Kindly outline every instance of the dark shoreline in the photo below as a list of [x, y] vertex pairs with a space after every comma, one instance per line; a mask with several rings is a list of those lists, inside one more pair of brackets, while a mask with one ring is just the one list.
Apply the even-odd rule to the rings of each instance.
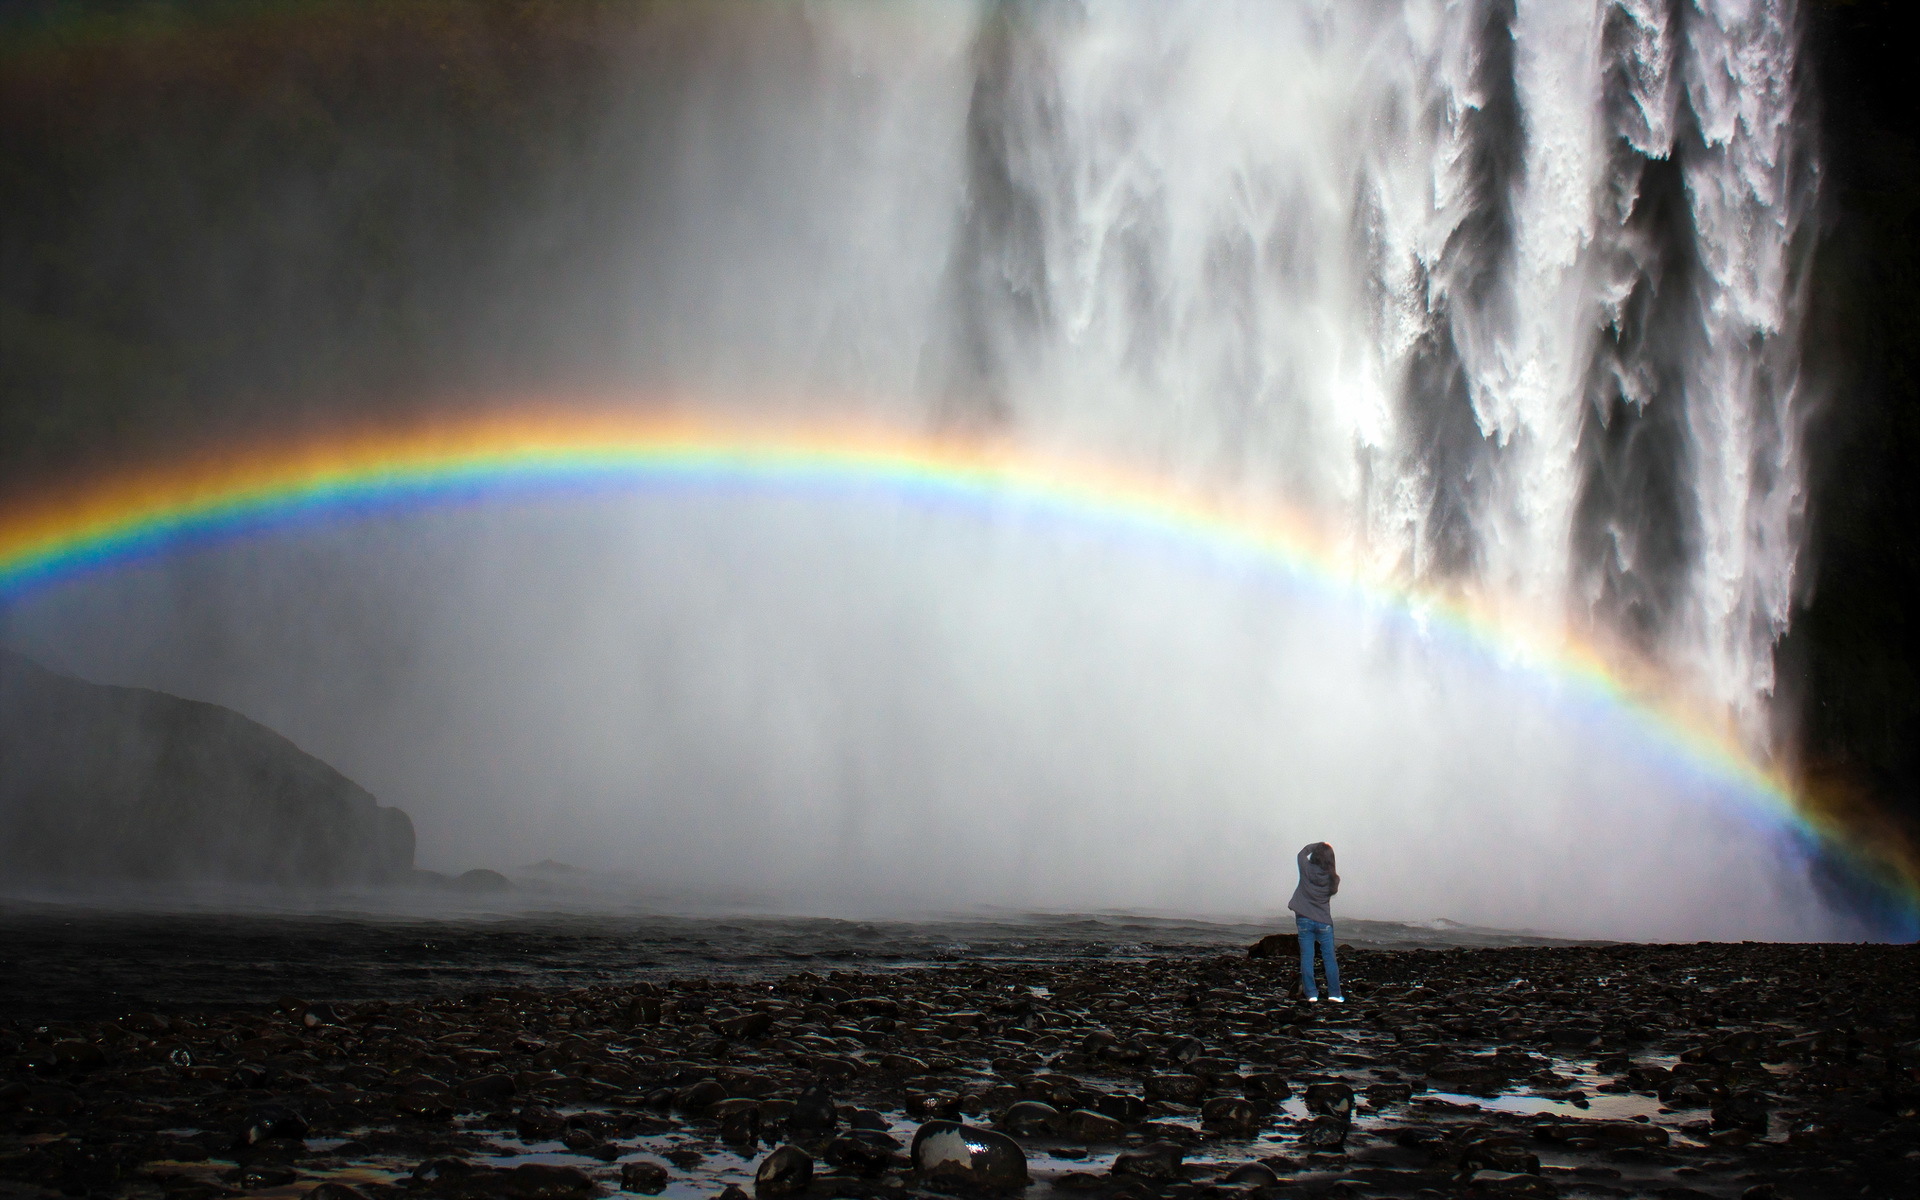
[[1920, 1025], [1914, 992], [1920, 947], [1743, 943], [1348, 950], [1349, 1004], [1308, 1006], [1291, 998], [1297, 965], [1217, 952], [1065, 961], [973, 961], [885, 970], [788, 970], [745, 977], [705, 972], [567, 987], [483, 986], [465, 994], [329, 1005], [290, 995], [277, 1002], [59, 1023], [20, 1019], [0, 1026], [0, 1176], [6, 1196], [107, 1195], [136, 1200], [203, 1200], [239, 1194], [295, 1197], [330, 1181], [379, 1200], [568, 1200], [629, 1187], [692, 1199], [751, 1182], [772, 1146], [797, 1142], [813, 1162], [813, 1180], [786, 1195], [871, 1200], [938, 1194], [960, 1185], [914, 1171], [905, 1148], [921, 1121], [949, 1118], [1005, 1127], [1025, 1149], [1032, 1197], [1071, 1193], [1136, 1200], [1329, 1196], [1901, 1196], [1920, 1174]]
[[[401, 907], [440, 898], [371, 893], [357, 912], [337, 896], [314, 896], [333, 910], [298, 912], [280, 892], [249, 911], [143, 909], [0, 901], [0, 1018], [89, 1019], [118, 1017], [130, 1009], [170, 1012], [263, 1005], [290, 991], [312, 1000], [428, 999], [502, 987], [564, 987], [663, 980], [688, 975], [767, 981], [798, 970], [900, 970], [939, 964], [1188, 958], [1236, 951], [1292, 923], [1219, 921], [1128, 913], [1052, 914], [978, 913], [867, 920], [818, 916], [471, 909]], [[1344, 919], [1338, 928], [1343, 942], [1370, 949], [1577, 944], [1563, 939], [1437, 923], [1431, 926]]]

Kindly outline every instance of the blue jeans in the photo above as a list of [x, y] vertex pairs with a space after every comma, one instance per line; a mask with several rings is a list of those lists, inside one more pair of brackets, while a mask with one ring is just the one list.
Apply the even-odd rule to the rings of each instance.
[[1296, 914], [1300, 950], [1302, 986], [1305, 996], [1314, 1000], [1318, 995], [1314, 973], [1314, 956], [1316, 944], [1324, 967], [1329, 996], [1343, 996], [1335, 954], [1335, 938], [1333, 924], [1314, 921]]

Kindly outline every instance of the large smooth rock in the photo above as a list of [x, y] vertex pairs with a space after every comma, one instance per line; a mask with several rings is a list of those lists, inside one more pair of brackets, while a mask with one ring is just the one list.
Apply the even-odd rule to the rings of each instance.
[[1051, 1105], [1038, 1101], [1020, 1101], [1011, 1106], [995, 1124], [998, 1129], [1016, 1137], [1043, 1136], [1055, 1133], [1061, 1125], [1061, 1113]]
[[924, 1177], [991, 1189], [1024, 1187], [1029, 1181], [1025, 1155], [1018, 1143], [1004, 1134], [951, 1121], [930, 1121], [921, 1125], [913, 1138], [910, 1154], [914, 1169]]
[[1117, 1141], [1125, 1136], [1127, 1127], [1124, 1123], [1105, 1114], [1083, 1109], [1078, 1109], [1067, 1113], [1061, 1119], [1059, 1127], [1063, 1136], [1077, 1141], [1092, 1142], [1104, 1142]]
[[755, 1172], [754, 1195], [762, 1200], [792, 1195], [805, 1190], [813, 1182], [814, 1164], [812, 1157], [799, 1147], [789, 1144], [775, 1149], [762, 1160]]
[[1306, 1106], [1311, 1112], [1343, 1121], [1350, 1120], [1354, 1104], [1354, 1090], [1344, 1083], [1329, 1082], [1312, 1084], [1307, 1087], [1304, 1098]]
[[1207, 1129], [1232, 1134], [1243, 1135], [1253, 1132], [1262, 1122], [1262, 1113], [1249, 1101], [1240, 1097], [1226, 1096], [1208, 1100], [1202, 1110], [1202, 1123]]
[[635, 1160], [621, 1164], [620, 1185], [622, 1190], [641, 1194], [656, 1195], [664, 1190], [670, 1179], [669, 1173], [663, 1165], [647, 1160]]

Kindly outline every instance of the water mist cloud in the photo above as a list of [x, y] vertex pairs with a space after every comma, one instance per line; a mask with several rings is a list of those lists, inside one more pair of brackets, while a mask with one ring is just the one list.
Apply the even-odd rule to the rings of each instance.
[[405, 517], [215, 550], [64, 586], [14, 613], [10, 640], [81, 674], [166, 688], [241, 708], [414, 815], [428, 866], [512, 866], [545, 858], [631, 873], [648, 887], [769, 906], [891, 912], [985, 905], [1058, 909], [1121, 907], [1219, 914], [1274, 912], [1284, 904], [1292, 850], [1322, 837], [1341, 847], [1347, 914], [1637, 937], [1815, 936], [1858, 932], [1815, 893], [1795, 836], [1711, 774], [1679, 761], [1619, 711], [1421, 632], [1396, 615], [1352, 609], [1278, 578], [1196, 552], [1128, 545], [1069, 526], [903, 506], [742, 493], [536, 503]]

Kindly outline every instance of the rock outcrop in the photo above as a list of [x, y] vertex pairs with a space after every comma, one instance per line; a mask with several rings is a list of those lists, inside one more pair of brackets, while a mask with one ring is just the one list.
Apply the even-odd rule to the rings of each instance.
[[0, 651], [0, 871], [15, 882], [67, 885], [223, 882], [304, 887], [407, 881], [412, 873], [415, 830], [403, 810], [381, 806], [367, 791], [274, 731], [228, 709], [147, 689], [99, 685], [55, 673], [17, 654]]

